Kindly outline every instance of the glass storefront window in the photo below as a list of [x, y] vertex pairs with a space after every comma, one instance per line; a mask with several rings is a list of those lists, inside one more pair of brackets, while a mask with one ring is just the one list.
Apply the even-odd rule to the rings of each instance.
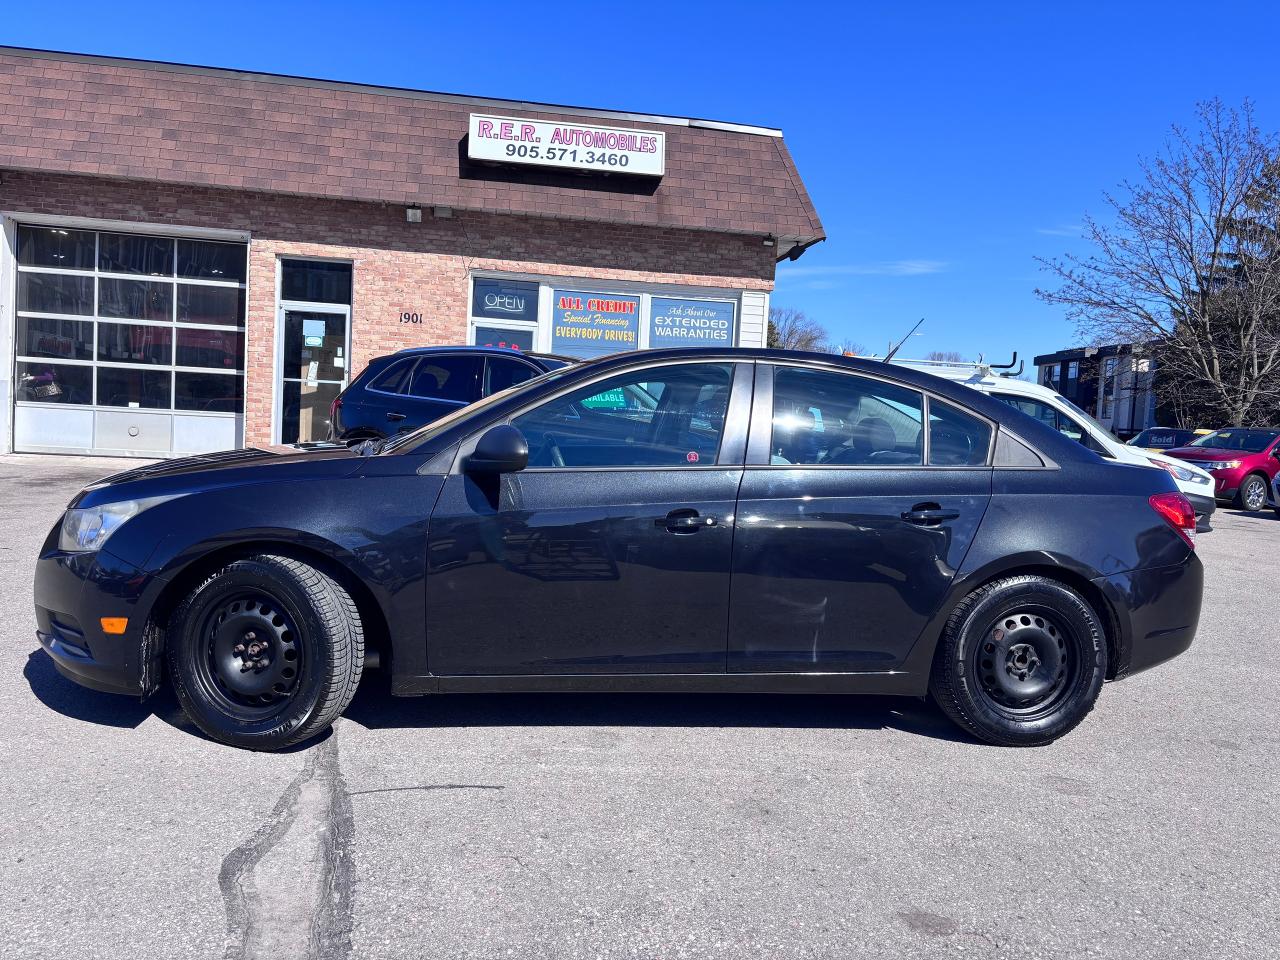
[[168, 371], [157, 371], [116, 367], [100, 366], [96, 369], [97, 387], [97, 405], [102, 406], [155, 409], [169, 409], [171, 405], [170, 389], [172, 373]]
[[350, 264], [337, 262], [292, 260], [286, 259], [281, 261], [281, 300], [351, 305], [352, 283], [352, 268]]
[[[182, 239], [150, 235], [18, 225], [18, 264], [15, 345], [17, 379], [14, 398], [19, 402], [58, 403], [235, 413], [243, 410], [246, 245], [239, 243]], [[176, 371], [174, 367], [209, 367], [210, 374]]]
[[94, 232], [56, 228], [24, 227], [19, 231], [17, 249], [17, 261], [19, 265], [74, 270], [94, 270], [96, 238]]
[[92, 276], [46, 273], [20, 273], [18, 279], [17, 311], [74, 315], [92, 315], [94, 311], [94, 281]]
[[127, 234], [110, 234], [104, 233], [99, 236], [98, 270], [102, 272], [143, 274], [154, 276], [171, 276], [173, 272], [174, 243], [173, 239]]
[[474, 345], [505, 348], [528, 352], [533, 350], [536, 331], [536, 327], [500, 327], [478, 324], [474, 325]]
[[18, 316], [16, 324], [15, 351], [20, 356], [60, 358], [64, 359], [91, 360], [93, 356], [94, 326], [91, 321]]
[[169, 327], [149, 325], [131, 325], [108, 323], [99, 323], [97, 353], [100, 360], [127, 363], [140, 363], [168, 365], [172, 363], [172, 342], [173, 330]]
[[243, 404], [243, 376], [220, 373], [198, 373], [179, 371], [174, 374], [175, 409], [220, 413], [239, 413]]
[[15, 399], [22, 401], [48, 403], [88, 404], [92, 402], [93, 379], [93, 367], [86, 365], [71, 365], [42, 362], [19, 362], [16, 367]]

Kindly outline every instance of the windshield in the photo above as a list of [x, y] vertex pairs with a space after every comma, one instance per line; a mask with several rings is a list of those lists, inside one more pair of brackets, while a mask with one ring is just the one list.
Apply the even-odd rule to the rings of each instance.
[[1253, 453], [1262, 452], [1280, 435], [1280, 431], [1242, 428], [1234, 428], [1218, 431], [1205, 435], [1192, 442], [1189, 446], [1217, 448]]
[[530, 387], [564, 375], [575, 368], [571, 365], [567, 365], [558, 369], [552, 370], [492, 394], [482, 399], [456, 410], [413, 431], [396, 436], [385, 443], [378, 451], [380, 455], [394, 452], [410, 446], [417, 446], [444, 432], [460, 420], [508, 398]]

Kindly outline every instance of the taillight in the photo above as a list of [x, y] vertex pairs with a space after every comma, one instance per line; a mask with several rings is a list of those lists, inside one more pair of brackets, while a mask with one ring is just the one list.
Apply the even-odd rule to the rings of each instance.
[[1186, 496], [1180, 493], [1169, 492], [1153, 495], [1148, 499], [1151, 506], [1183, 539], [1191, 548], [1195, 549], [1196, 518], [1194, 509]]
[[330, 421], [332, 423], [336, 422], [337, 414], [342, 405], [342, 397], [340, 395], [331, 402]]

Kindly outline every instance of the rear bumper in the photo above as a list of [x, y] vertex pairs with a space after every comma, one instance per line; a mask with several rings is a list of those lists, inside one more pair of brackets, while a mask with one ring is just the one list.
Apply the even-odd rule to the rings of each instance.
[[[153, 653], [144, 642], [148, 605], [143, 598], [156, 580], [104, 551], [97, 554], [70, 554], [45, 549], [36, 565], [34, 597], [38, 641], [62, 675], [87, 688], [106, 692], [142, 696], [154, 688], [156, 669]], [[123, 634], [107, 634], [102, 630], [101, 618], [127, 618], [129, 624]]]
[[1188, 552], [1187, 558], [1180, 564], [1135, 570], [1092, 581], [1108, 599], [1118, 620], [1117, 655], [1114, 678], [1119, 679], [1162, 663], [1184, 652], [1191, 646], [1197, 630], [1202, 601], [1203, 581], [1203, 565], [1194, 552]]

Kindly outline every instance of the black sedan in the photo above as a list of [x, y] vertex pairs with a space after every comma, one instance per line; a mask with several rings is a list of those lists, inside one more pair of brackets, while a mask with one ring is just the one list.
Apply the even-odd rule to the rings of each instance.
[[968, 732], [997, 745], [1041, 745], [1073, 729], [1090, 711], [1104, 682], [1144, 669], [1186, 651], [1196, 630], [1202, 587], [1192, 509], [1162, 470], [1109, 462], [996, 399], [911, 369], [840, 357], [758, 350], [671, 350], [625, 354], [557, 370], [457, 411], [416, 432], [360, 448], [242, 450], [162, 463], [116, 475], [82, 491], [50, 533], [38, 563], [34, 594], [40, 641], [65, 676], [93, 688], [144, 697], [169, 681], [192, 720], [212, 737], [246, 748], [278, 749], [321, 733], [343, 712], [367, 665], [389, 670], [394, 694], [464, 691], [739, 691], [927, 695]]
[[577, 361], [568, 358], [496, 347], [415, 347], [373, 359], [335, 400], [330, 410], [329, 439], [351, 444], [366, 440], [379, 440], [395, 434], [409, 432], [480, 399]]

